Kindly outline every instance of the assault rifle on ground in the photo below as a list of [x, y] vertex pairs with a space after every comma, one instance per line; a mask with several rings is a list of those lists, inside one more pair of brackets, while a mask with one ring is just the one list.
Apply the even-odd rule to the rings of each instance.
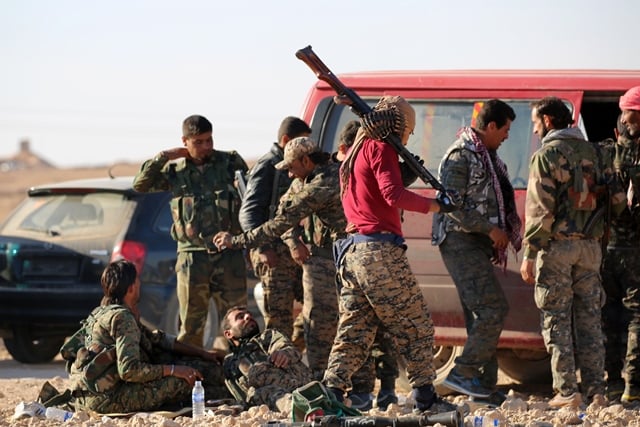
[[430, 415], [412, 416], [403, 416], [395, 418], [375, 416], [367, 416], [345, 417], [330, 416], [316, 417], [313, 421], [303, 422], [280, 422], [276, 421], [263, 424], [260, 427], [417, 427], [432, 426], [438, 424], [448, 427], [463, 427], [464, 424], [461, 410], [459, 410]]
[[[330, 85], [337, 93], [341, 101], [347, 100], [347, 103], [355, 114], [361, 118], [372, 112], [372, 108], [352, 90], [344, 85], [319, 58], [312, 49], [311, 45], [301, 49], [296, 52], [296, 57], [304, 62], [316, 75], [318, 79], [323, 81]], [[449, 203], [455, 206], [461, 206], [462, 202], [458, 194], [455, 192], [447, 190], [416, 158], [402, 143], [399, 137], [395, 134], [391, 134], [383, 140], [390, 144], [409, 167], [423, 182], [430, 185], [444, 196], [441, 201], [444, 203]]]

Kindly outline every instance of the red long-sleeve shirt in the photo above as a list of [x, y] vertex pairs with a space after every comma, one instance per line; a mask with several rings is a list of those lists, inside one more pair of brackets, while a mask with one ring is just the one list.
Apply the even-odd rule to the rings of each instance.
[[370, 234], [380, 232], [389, 232], [402, 236], [400, 209], [404, 210], [428, 213], [431, 204], [430, 199], [426, 198], [404, 188], [402, 181], [397, 154], [391, 145], [371, 139], [366, 139], [357, 155], [350, 175], [347, 189], [343, 196], [343, 206], [348, 222], [354, 224], [358, 232], [362, 234]]

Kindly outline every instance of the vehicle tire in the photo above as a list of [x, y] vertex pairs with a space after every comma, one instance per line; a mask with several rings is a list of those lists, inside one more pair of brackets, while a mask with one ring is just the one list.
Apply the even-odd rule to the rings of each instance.
[[13, 331], [13, 338], [4, 338], [4, 345], [15, 361], [27, 364], [34, 364], [47, 363], [53, 360], [58, 354], [62, 345], [63, 345], [66, 337], [58, 337], [54, 336], [46, 337], [34, 337], [28, 327], [16, 327]]
[[521, 383], [540, 384], [547, 384], [551, 383], [552, 379], [550, 364], [550, 356], [546, 351], [511, 349], [500, 349], [497, 354], [499, 368], [512, 379]]
[[[205, 328], [203, 340], [203, 348], [208, 349], [212, 349], [216, 337], [219, 333], [219, 320], [217, 307], [213, 299], [210, 299], [209, 306], [209, 311]], [[179, 307], [177, 296], [173, 296], [168, 305], [166, 319], [164, 325], [164, 331], [170, 334], [177, 336], [180, 328]]]
[[[453, 391], [440, 385], [446, 377], [454, 365], [455, 358], [462, 354], [463, 347], [457, 346], [435, 346], [433, 350], [434, 352], [434, 363], [436, 371], [436, 378], [434, 382], [434, 385], [438, 394], [443, 395], [449, 394]], [[397, 388], [408, 390], [412, 390], [406, 375], [406, 366], [402, 357], [399, 357], [399, 365], [400, 375], [396, 382]]]

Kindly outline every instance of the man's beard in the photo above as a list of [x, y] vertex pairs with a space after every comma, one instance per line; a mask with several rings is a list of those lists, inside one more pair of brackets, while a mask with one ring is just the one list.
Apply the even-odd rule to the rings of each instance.
[[246, 339], [251, 338], [259, 334], [259, 328], [256, 321], [248, 322], [240, 328], [239, 329], [240, 334], [239, 339]]

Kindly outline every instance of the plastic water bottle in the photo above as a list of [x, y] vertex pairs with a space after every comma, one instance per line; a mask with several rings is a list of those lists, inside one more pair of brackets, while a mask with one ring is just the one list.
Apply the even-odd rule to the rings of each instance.
[[204, 389], [200, 381], [196, 381], [194, 386], [192, 390], [192, 418], [195, 419], [203, 417], [205, 413], [205, 396]]
[[497, 427], [500, 425], [498, 419], [490, 416], [474, 416], [473, 421], [473, 426], [476, 427]]
[[73, 414], [72, 412], [67, 411], [60, 408], [52, 407], [47, 407], [45, 411], [45, 418], [57, 420], [63, 422], [68, 420], [72, 418]]

